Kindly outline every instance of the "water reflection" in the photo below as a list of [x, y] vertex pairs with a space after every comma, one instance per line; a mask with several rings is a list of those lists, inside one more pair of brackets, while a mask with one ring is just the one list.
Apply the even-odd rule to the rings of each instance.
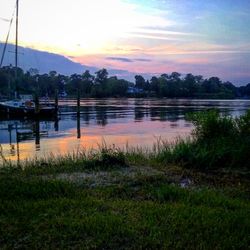
[[17, 122], [15, 125], [16, 137], [16, 145], [17, 151], [16, 149], [17, 158], [17, 162], [19, 165], [20, 161], [20, 155], [19, 142], [20, 142], [19, 138], [19, 134], [17, 126]]
[[35, 129], [34, 127], [35, 133], [35, 141], [36, 151], [39, 151], [40, 149], [40, 121], [37, 119], [36, 118], [35, 125]]
[[235, 116], [242, 114], [250, 107], [250, 101], [238, 100], [229, 101], [215, 100], [178, 100], [156, 99], [110, 99], [104, 100], [86, 99], [82, 99], [81, 104], [80, 113], [76, 113], [76, 100], [69, 100], [59, 101], [59, 108], [61, 112], [59, 118], [44, 120], [31, 120], [23, 119], [9, 120], [4, 117], [0, 118], [0, 143], [2, 148], [2, 152], [7, 159], [18, 161], [27, 158], [38, 157], [53, 153], [54, 154], [64, 154], [83, 147], [88, 148], [95, 147], [102, 142], [103, 138], [109, 144], [115, 144], [122, 147], [127, 143], [132, 146], [151, 146], [157, 137], [168, 140], [172, 140], [178, 136], [187, 136], [192, 129], [192, 124], [185, 120], [185, 115], [190, 112], [206, 110], [210, 108], [219, 108], [222, 113], [228, 113]]
[[81, 137], [81, 133], [80, 118], [80, 113], [78, 113], [77, 116], [77, 139], [80, 139]]
[[108, 106], [96, 106], [95, 108], [95, 112], [96, 120], [97, 124], [102, 126], [106, 126], [108, 122]]
[[55, 118], [54, 128], [57, 133], [59, 130], [59, 119], [57, 115]]

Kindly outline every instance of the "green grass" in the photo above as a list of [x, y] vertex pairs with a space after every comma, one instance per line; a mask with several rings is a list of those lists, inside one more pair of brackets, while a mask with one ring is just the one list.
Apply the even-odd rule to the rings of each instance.
[[134, 249], [247, 249], [250, 243], [250, 205], [249, 196], [241, 191], [237, 197], [230, 191], [206, 188], [196, 189], [184, 189], [174, 185], [165, 184], [162, 178], [141, 178], [129, 184], [99, 188], [90, 188], [59, 181], [45, 181], [36, 177], [30, 178], [2, 175], [0, 185], [0, 249]]
[[170, 144], [163, 141], [158, 141], [154, 146], [152, 150], [147, 152], [139, 149], [131, 150], [127, 157], [130, 161], [135, 163], [139, 162], [143, 163], [143, 161], [152, 165], [156, 165], [164, 167], [170, 164], [178, 165], [190, 169], [197, 169], [201, 171], [207, 171], [225, 169], [232, 170], [239, 169], [250, 170], [250, 159], [249, 155], [250, 149], [250, 110], [245, 114], [238, 118], [234, 118], [226, 115], [222, 115], [216, 110], [211, 110], [205, 113], [195, 113], [188, 116], [188, 117], [195, 127], [190, 137], [185, 139], [177, 139], [175, 143]]
[[114, 170], [118, 168], [127, 167], [127, 161], [125, 157], [125, 153], [117, 148], [109, 148], [104, 144], [96, 150], [84, 151], [85, 150], [74, 152], [76, 153], [60, 156], [55, 156], [51, 155], [40, 159], [36, 159], [24, 161], [20, 162], [20, 163], [4, 160], [2, 166], [0, 164], [0, 173], [2, 173], [28, 175], [57, 174], [55, 173], [67, 173], [81, 171], [93, 171], [110, 170]]
[[[174, 145], [159, 140], [152, 149], [128, 148], [124, 151], [116, 148], [109, 148], [104, 144], [98, 151], [82, 152], [61, 157], [53, 157], [16, 164], [5, 161], [0, 170], [0, 249], [7, 249], [249, 249], [250, 241], [250, 208], [249, 129], [250, 113], [236, 119], [219, 115], [215, 110], [205, 115], [200, 114], [192, 117], [195, 127], [192, 138], [185, 140], [178, 140]], [[61, 181], [56, 178], [59, 173], [68, 173], [81, 172], [94, 174], [99, 171], [122, 175], [124, 168], [131, 169], [131, 166], [149, 166], [158, 170], [161, 174], [148, 176], [141, 174], [128, 178], [124, 176], [122, 181], [109, 183], [101, 187], [97, 185], [91, 186], [87, 182]], [[181, 188], [178, 181], [183, 178], [190, 178], [193, 184], [187, 188]]]

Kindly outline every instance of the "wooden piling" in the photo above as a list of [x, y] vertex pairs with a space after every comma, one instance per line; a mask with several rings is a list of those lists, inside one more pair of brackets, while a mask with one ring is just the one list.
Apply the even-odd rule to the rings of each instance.
[[59, 119], [57, 115], [57, 113], [55, 119], [54, 124], [54, 128], [57, 133], [59, 130]]
[[81, 137], [81, 132], [80, 119], [80, 115], [77, 115], [77, 139], [80, 139]]
[[40, 120], [37, 118], [36, 117], [35, 124], [35, 142], [36, 150], [40, 150]]
[[77, 96], [77, 138], [80, 139], [81, 137], [80, 122], [80, 91], [78, 87]]
[[17, 162], [17, 166], [20, 166], [20, 155], [19, 140], [19, 134], [17, 124], [15, 124], [16, 136], [16, 148]]
[[55, 93], [55, 116], [59, 115], [58, 114], [58, 90], [56, 90]]
[[77, 95], [77, 116], [80, 116], [80, 91], [78, 88]]
[[40, 112], [40, 107], [38, 94], [35, 94], [35, 101], [34, 99], [35, 105], [35, 115], [38, 116]]

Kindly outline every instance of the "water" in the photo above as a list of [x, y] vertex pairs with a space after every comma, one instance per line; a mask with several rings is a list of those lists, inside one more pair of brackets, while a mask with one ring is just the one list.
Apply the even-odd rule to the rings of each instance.
[[108, 145], [115, 145], [121, 148], [126, 147], [126, 145], [133, 146], [151, 147], [158, 139], [172, 141], [177, 137], [184, 137], [188, 136], [193, 128], [191, 123], [185, 120], [185, 114], [189, 112], [200, 111], [206, 110], [210, 108], [218, 108], [222, 113], [226, 113], [236, 116], [243, 114], [246, 110], [250, 108], [250, 100], [198, 100], [176, 99], [81, 99], [81, 117], [77, 120], [76, 111], [76, 100], [62, 100], [59, 102], [61, 113], [59, 120], [51, 119], [37, 121], [24, 119], [20, 120], [8, 120], [4, 118], [0, 118], [0, 137], [1, 151], [5, 158], [15, 161], [47, 156], [51, 154], [55, 155], [71, 153], [84, 148], [96, 148], [104, 142]]

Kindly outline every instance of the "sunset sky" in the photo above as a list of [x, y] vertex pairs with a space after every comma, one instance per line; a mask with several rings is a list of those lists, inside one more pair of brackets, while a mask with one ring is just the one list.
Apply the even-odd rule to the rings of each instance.
[[[206, 1], [196, 0], [73, 0], [20, 0], [20, 45], [46, 51], [62, 54], [74, 61], [85, 65], [127, 70], [132, 72], [156, 74], [167, 73], [174, 71], [185, 73], [191, 72], [195, 74], [201, 74], [205, 76], [219, 76], [224, 80], [228, 80], [242, 84], [250, 83], [250, 0], [210, 0]], [[14, 10], [15, 0], [0, 0], [0, 40], [4, 42], [8, 29], [8, 22]], [[11, 38], [12, 42], [15, 36], [13, 31]]]

